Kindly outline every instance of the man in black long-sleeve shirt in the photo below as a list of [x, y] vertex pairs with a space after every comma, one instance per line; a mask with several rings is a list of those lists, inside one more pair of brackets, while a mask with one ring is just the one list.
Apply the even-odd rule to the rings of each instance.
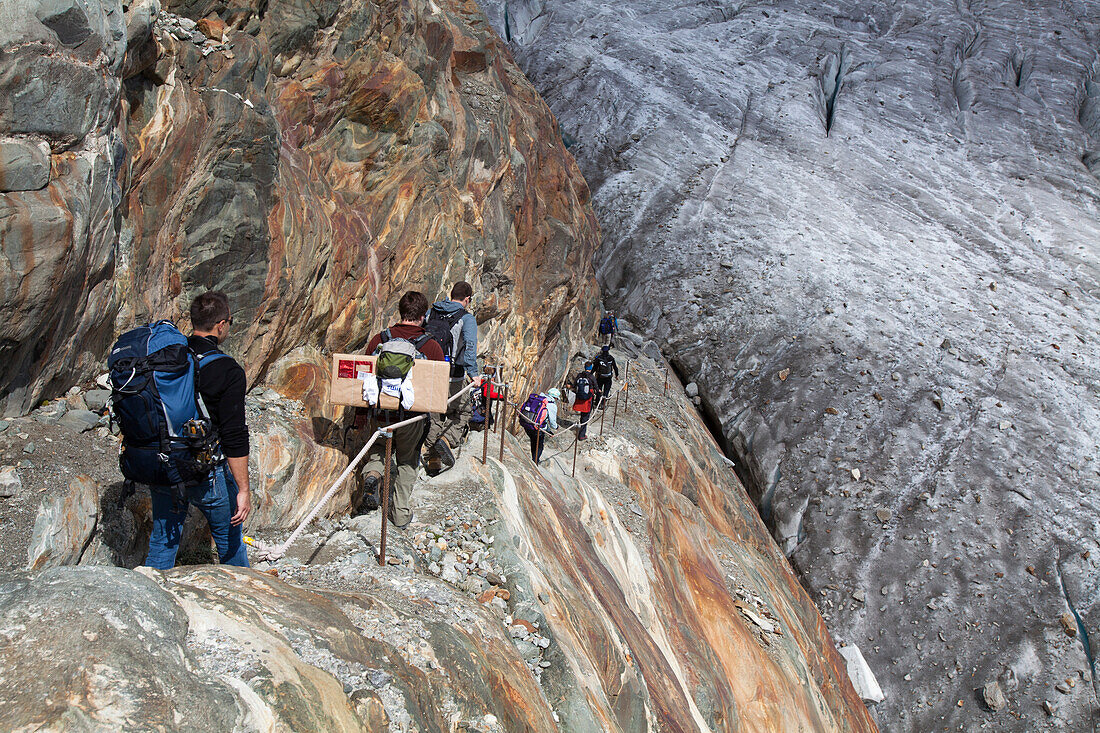
[[[221, 563], [245, 567], [249, 565], [241, 527], [251, 508], [248, 472], [249, 436], [245, 420], [244, 401], [248, 383], [242, 367], [218, 349], [219, 342], [224, 339], [232, 323], [227, 297], [223, 293], [212, 291], [196, 297], [191, 306], [193, 334], [187, 341], [198, 360], [197, 388], [218, 436], [227, 463], [216, 467], [205, 481], [187, 488], [188, 503], [197, 506], [207, 517]], [[146, 566], [163, 569], [173, 568], [188, 507], [179, 505], [165, 492], [153, 492], [153, 523]]]
[[610, 353], [610, 346], [604, 345], [601, 349], [601, 353], [594, 359], [594, 365], [598, 388], [597, 393], [599, 397], [597, 407], [603, 410], [606, 406], [606, 402], [611, 394], [612, 382], [612, 377], [619, 378], [618, 370], [616, 361]]

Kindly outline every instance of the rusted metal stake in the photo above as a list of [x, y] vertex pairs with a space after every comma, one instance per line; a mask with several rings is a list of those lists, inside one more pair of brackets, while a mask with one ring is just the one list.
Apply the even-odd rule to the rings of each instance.
[[624, 387], [625, 394], [624, 399], [624, 413], [629, 415], [629, 405], [630, 383], [629, 379], [630, 369], [630, 362], [628, 362], [626, 367]]
[[665, 374], [664, 376], [664, 380], [663, 395], [667, 394], [668, 384], [668, 367], [666, 366]]
[[572, 471], [571, 476], [575, 477], [576, 466], [577, 456], [578, 454], [579, 438], [576, 438], [574, 442], [574, 449], [573, 458]]
[[619, 400], [619, 395], [621, 391], [616, 393], [616, 397], [614, 405], [613, 420], [613, 429], [617, 422], [617, 412]]
[[605, 401], [601, 406], [600, 432], [600, 437], [602, 437], [604, 433], [604, 427], [606, 415], [606, 406]]
[[386, 566], [387, 527], [390, 499], [390, 488], [393, 432], [384, 432], [386, 443], [384, 473], [382, 488], [380, 545], [379, 562], [381, 566]]
[[[488, 425], [483, 425], [483, 449], [482, 462], [484, 466], [487, 461], [488, 438], [491, 431]], [[485, 409], [486, 419], [488, 419], [488, 415], [492, 413], [491, 405]]]
[[[515, 435], [516, 425], [516, 421], [518, 412], [518, 408], [513, 408], [509, 428], [509, 432]], [[518, 393], [517, 398], [518, 400]]]
[[508, 386], [505, 384], [503, 394], [503, 401], [499, 410], [500, 414], [499, 418], [501, 423], [500, 434], [500, 443], [498, 460], [502, 462], [503, 458], [505, 435], [505, 431], [503, 425], [504, 420], [507, 416], [508, 402]]

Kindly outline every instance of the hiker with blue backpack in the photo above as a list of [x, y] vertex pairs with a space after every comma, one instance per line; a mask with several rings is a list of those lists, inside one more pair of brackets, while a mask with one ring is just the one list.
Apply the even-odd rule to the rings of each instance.
[[603, 336], [607, 336], [607, 347], [613, 346], [614, 337], [618, 331], [617, 319], [613, 311], [607, 311], [601, 320], [599, 326], [599, 333]]
[[[452, 286], [449, 299], [438, 301], [432, 305], [425, 324], [426, 331], [441, 345], [446, 360], [451, 363], [450, 397], [463, 390], [467, 376], [472, 381], [479, 377], [477, 362], [477, 320], [469, 310], [473, 296], [472, 286], [468, 282], [459, 281]], [[438, 458], [443, 470], [449, 469], [455, 462], [454, 451], [466, 436], [472, 415], [471, 395], [466, 393], [450, 404], [446, 413], [433, 416], [426, 441], [429, 458]]]
[[520, 422], [530, 441], [532, 459], [537, 466], [539, 464], [546, 439], [552, 430], [558, 430], [557, 415], [557, 402], [561, 397], [561, 392], [556, 388], [552, 388], [546, 393], [532, 393], [521, 407], [519, 413]]
[[[378, 389], [384, 390], [387, 379], [397, 378], [387, 370], [397, 369], [402, 379], [408, 372], [415, 357], [443, 362], [444, 352], [441, 346], [424, 328], [424, 318], [429, 306], [426, 296], [416, 291], [407, 291], [398, 303], [399, 322], [373, 336], [367, 345], [366, 352], [377, 356]], [[421, 450], [428, 431], [427, 420], [420, 420], [393, 430], [392, 447], [397, 466], [396, 477], [392, 483], [389, 521], [399, 529], [405, 528], [412, 519], [411, 498], [419, 466]], [[385, 441], [377, 440], [368, 452], [365, 464], [360, 468], [362, 491], [359, 499], [353, 502], [353, 510], [372, 509], [380, 504], [380, 484], [385, 465]], [[364, 441], [380, 429], [418, 415], [401, 407], [395, 410], [373, 408], [357, 408], [357, 427], [367, 426]]]
[[169, 321], [161, 321], [131, 330], [119, 338], [107, 358], [112, 388], [112, 415], [124, 436], [119, 458], [121, 472], [128, 481], [145, 484], [150, 487], [153, 523], [145, 566], [167, 570], [174, 566], [189, 505], [197, 506], [207, 518], [221, 564], [249, 567], [242, 527], [251, 510], [248, 470], [249, 438], [244, 406], [247, 383], [245, 372], [236, 361], [218, 349], [233, 321], [226, 295], [213, 290], [195, 297], [190, 309], [193, 335], [188, 339]]

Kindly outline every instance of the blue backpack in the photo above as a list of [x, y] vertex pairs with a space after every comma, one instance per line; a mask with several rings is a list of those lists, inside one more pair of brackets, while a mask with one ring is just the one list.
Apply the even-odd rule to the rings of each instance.
[[611, 316], [605, 316], [601, 321], [599, 325], [599, 333], [603, 335], [608, 335], [613, 333], [616, 328], [616, 319]]
[[123, 444], [119, 459], [121, 473], [128, 480], [156, 487], [169, 487], [177, 500], [185, 499], [185, 487], [205, 479], [215, 467], [224, 461], [215, 429], [197, 388], [198, 366], [228, 356], [217, 351], [199, 356], [189, 348], [187, 338], [169, 321], [163, 320], [131, 330], [119, 337], [108, 357], [109, 376], [112, 389], [112, 414], [123, 435]]

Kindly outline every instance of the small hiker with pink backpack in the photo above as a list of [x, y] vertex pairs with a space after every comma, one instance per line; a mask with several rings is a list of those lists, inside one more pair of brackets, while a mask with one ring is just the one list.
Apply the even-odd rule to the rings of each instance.
[[538, 466], [546, 439], [552, 430], [558, 430], [557, 415], [557, 402], [561, 397], [561, 392], [556, 388], [552, 388], [546, 393], [532, 393], [521, 407], [519, 413], [520, 421], [530, 440], [532, 461]]

